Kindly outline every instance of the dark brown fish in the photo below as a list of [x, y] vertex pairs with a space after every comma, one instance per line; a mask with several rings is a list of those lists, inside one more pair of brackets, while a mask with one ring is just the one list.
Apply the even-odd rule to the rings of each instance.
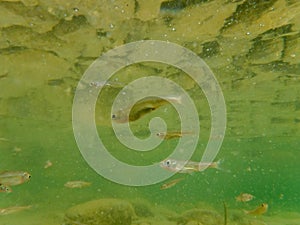
[[120, 123], [132, 122], [137, 120], [143, 116], [170, 102], [173, 102], [181, 104], [181, 97], [167, 97], [166, 99], [154, 97], [147, 97], [143, 99], [134, 104], [132, 108], [119, 110], [115, 113], [112, 114], [112, 117], [113, 121]]

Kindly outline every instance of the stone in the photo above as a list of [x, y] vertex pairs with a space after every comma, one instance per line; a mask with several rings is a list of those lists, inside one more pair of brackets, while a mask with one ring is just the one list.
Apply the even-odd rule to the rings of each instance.
[[80, 204], [70, 208], [65, 214], [64, 225], [76, 225], [80, 224], [89, 225], [130, 225], [135, 214], [133, 207], [130, 203], [124, 200], [116, 199], [98, 199], [100, 200], [95, 200]]

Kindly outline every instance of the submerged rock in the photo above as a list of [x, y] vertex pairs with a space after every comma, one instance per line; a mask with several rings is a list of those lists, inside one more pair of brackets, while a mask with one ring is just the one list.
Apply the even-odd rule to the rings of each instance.
[[136, 201], [131, 201], [131, 203], [133, 206], [135, 213], [138, 217], [153, 217], [154, 215], [151, 209], [150, 203], [147, 202], [142, 200], [134, 200]]
[[197, 224], [200, 225], [219, 225], [224, 223], [224, 218], [214, 211], [197, 209], [192, 209], [192, 210], [185, 211], [179, 219], [178, 217], [178, 224], [183, 225]]
[[113, 199], [98, 199], [100, 200], [95, 200], [80, 204], [70, 208], [65, 214], [64, 225], [130, 225], [133, 217], [135, 217], [135, 213], [133, 208], [131, 204], [125, 200]]

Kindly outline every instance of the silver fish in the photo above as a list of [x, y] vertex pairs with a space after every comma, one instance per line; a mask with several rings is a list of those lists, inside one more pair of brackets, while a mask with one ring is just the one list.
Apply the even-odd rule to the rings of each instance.
[[7, 186], [13, 186], [21, 184], [27, 182], [31, 177], [31, 176], [28, 172], [20, 171], [2, 171], [4, 172], [0, 172], [0, 183]]
[[201, 162], [187, 161], [183, 161], [171, 159], [167, 159], [161, 162], [160, 161], [160, 166], [165, 169], [173, 172], [182, 173], [190, 173], [203, 171], [206, 168], [212, 168], [219, 169], [219, 166], [221, 161], [220, 160], [216, 162]]
[[17, 206], [5, 208], [0, 208], [0, 217], [1, 215], [5, 215], [9, 214], [14, 213], [28, 209], [29, 209], [33, 206], [27, 205], [29, 206]]
[[64, 184], [65, 187], [70, 188], [81, 188], [86, 187], [91, 185], [91, 183], [89, 182], [81, 181], [77, 180], [79, 181], [69, 181]]

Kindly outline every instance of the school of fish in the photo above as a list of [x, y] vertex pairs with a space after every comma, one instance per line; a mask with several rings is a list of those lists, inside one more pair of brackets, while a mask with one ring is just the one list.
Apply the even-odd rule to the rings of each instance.
[[0, 173], [0, 192], [4, 192], [8, 193], [12, 192], [11, 186], [14, 186], [22, 184], [30, 180], [31, 176], [28, 172], [20, 171], [3, 171], [1, 172]]
[[[166, 104], [171, 101], [181, 104], [181, 97], [167, 97], [163, 99], [161, 98], [149, 97], [139, 101], [130, 109], [122, 109], [112, 114], [112, 121], [119, 123], [132, 122], [137, 120], [148, 113], [149, 113]], [[220, 160], [215, 162], [206, 162], [184, 161], [173, 159], [165, 159], [159, 164], [162, 169], [181, 174], [190, 174], [196, 172], [201, 172], [207, 168], [220, 169]], [[20, 171], [2, 171], [0, 174], [0, 192], [7, 193], [13, 192], [11, 186], [19, 185], [28, 182], [32, 176], [28, 172]], [[190, 135], [194, 132], [184, 131], [186, 132], [178, 131], [170, 131], [168, 132], [158, 132], [156, 136], [165, 140], [184, 137], [182, 135]], [[0, 208], [0, 215], [5, 215], [25, 210], [30, 209], [30, 205], [26, 206], [16, 206], [4, 208]], [[261, 215], [267, 212], [268, 208], [268, 203], [263, 203], [253, 210], [244, 210], [245, 213], [249, 215]], [[81, 188], [90, 186], [91, 182], [76, 180], [74, 181], [68, 181], [63, 185], [67, 188]], [[176, 179], [171, 180], [161, 185], [159, 189], [165, 190], [175, 186], [185, 178], [181, 177]], [[124, 85], [122, 83], [114, 82], [110, 83], [92, 82], [89, 86], [100, 87], [107, 86], [116, 87], [120, 87]], [[236, 201], [241, 202], [246, 202], [250, 201], [255, 197], [251, 194], [247, 193], [242, 193], [235, 197]], [[225, 215], [224, 218], [224, 224], [227, 225], [227, 208], [225, 202], [223, 202]], [[44, 167], [46, 169], [52, 166], [52, 162], [48, 160]], [[0, 139], [2, 141], [7, 139]]]

